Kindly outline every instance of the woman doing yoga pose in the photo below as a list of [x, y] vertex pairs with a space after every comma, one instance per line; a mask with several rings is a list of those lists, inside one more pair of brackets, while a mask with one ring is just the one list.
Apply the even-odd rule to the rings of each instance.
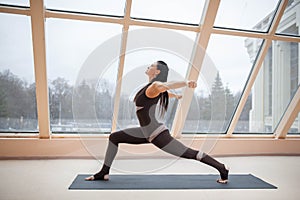
[[119, 144], [121, 143], [140, 144], [151, 143], [162, 150], [178, 157], [197, 160], [208, 165], [213, 167], [219, 171], [221, 178], [216, 181], [223, 184], [228, 183], [228, 175], [229, 171], [224, 165], [205, 153], [187, 147], [170, 135], [168, 128], [157, 120], [155, 115], [156, 107], [159, 101], [160, 114], [163, 115], [166, 110], [167, 110], [169, 97], [181, 98], [181, 96], [170, 92], [167, 90], [180, 88], [184, 87], [195, 88], [198, 84], [194, 81], [167, 82], [167, 78], [169, 69], [166, 63], [162, 61], [157, 61], [148, 68], [146, 72], [149, 78], [149, 83], [142, 88], [136, 95], [134, 100], [136, 107], [136, 113], [141, 127], [130, 128], [111, 133], [109, 137], [109, 141], [102, 169], [97, 173], [92, 176], [86, 178], [87, 181], [98, 180], [102, 180], [106, 181], [109, 180], [109, 171], [113, 161], [117, 153]]

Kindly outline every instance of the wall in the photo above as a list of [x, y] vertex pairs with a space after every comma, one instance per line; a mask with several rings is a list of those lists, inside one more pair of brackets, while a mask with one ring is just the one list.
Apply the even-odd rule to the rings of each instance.
[[[88, 138], [84, 139], [80, 138], [62, 138], [44, 139], [30, 138], [26, 139], [14, 138], [0, 138], [0, 159], [27, 159], [50, 158], [92, 158], [103, 159], [107, 143], [107, 137], [98, 137], [96, 138]], [[281, 140], [265, 137], [249, 138], [245, 136], [241, 137], [225, 138], [209, 139], [205, 137], [199, 137], [195, 138], [188, 136], [180, 140], [187, 145], [197, 149], [201, 149], [206, 152], [216, 156], [232, 156], [255, 155], [300, 155], [300, 138], [289, 138]], [[158, 149], [153, 144], [135, 145], [122, 144], [119, 149], [118, 158], [147, 158], [168, 157], [171, 156]]]

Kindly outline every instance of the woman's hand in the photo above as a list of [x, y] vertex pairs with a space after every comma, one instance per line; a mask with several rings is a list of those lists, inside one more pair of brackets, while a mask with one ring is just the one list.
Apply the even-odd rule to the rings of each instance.
[[173, 98], [180, 99], [182, 98], [182, 95], [178, 95], [168, 91], [169, 97], [169, 98]]
[[182, 98], [182, 95], [176, 95], [175, 98], [178, 99], [178, 100]]
[[187, 81], [187, 87], [192, 88], [196, 88], [197, 86], [197, 82], [195, 81], [190, 80], [192, 81]]

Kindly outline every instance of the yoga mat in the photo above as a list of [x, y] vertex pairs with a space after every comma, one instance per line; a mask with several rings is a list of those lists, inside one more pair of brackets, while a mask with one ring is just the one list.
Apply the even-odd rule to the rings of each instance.
[[110, 175], [110, 181], [86, 181], [83, 179], [91, 175], [84, 175], [82, 174], [77, 176], [69, 188], [69, 189], [74, 190], [153, 190], [186, 189], [276, 189], [277, 187], [270, 184], [253, 175], [249, 174], [235, 174], [229, 175], [229, 182], [226, 184], [220, 184], [216, 182], [220, 175], [211, 175], [213, 174], [203, 175], [196, 174], [192, 175], [190, 174], [156, 175]]

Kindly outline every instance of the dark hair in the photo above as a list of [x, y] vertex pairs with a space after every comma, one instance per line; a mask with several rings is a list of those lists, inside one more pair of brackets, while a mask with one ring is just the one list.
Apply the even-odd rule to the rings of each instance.
[[[169, 69], [167, 64], [163, 61], [157, 61], [157, 69], [161, 71], [160, 72], [151, 82], [158, 81], [163, 82], [167, 82], [168, 74]], [[169, 101], [169, 95], [167, 91], [166, 91], [160, 94], [160, 114], [162, 117], [167, 110]]]
[[161, 71], [160, 72], [151, 82], [158, 81], [162, 82], [166, 82], [167, 81], [168, 73], [169, 69], [167, 65], [164, 61], [159, 61], [155, 62], [157, 63], [157, 69]]

